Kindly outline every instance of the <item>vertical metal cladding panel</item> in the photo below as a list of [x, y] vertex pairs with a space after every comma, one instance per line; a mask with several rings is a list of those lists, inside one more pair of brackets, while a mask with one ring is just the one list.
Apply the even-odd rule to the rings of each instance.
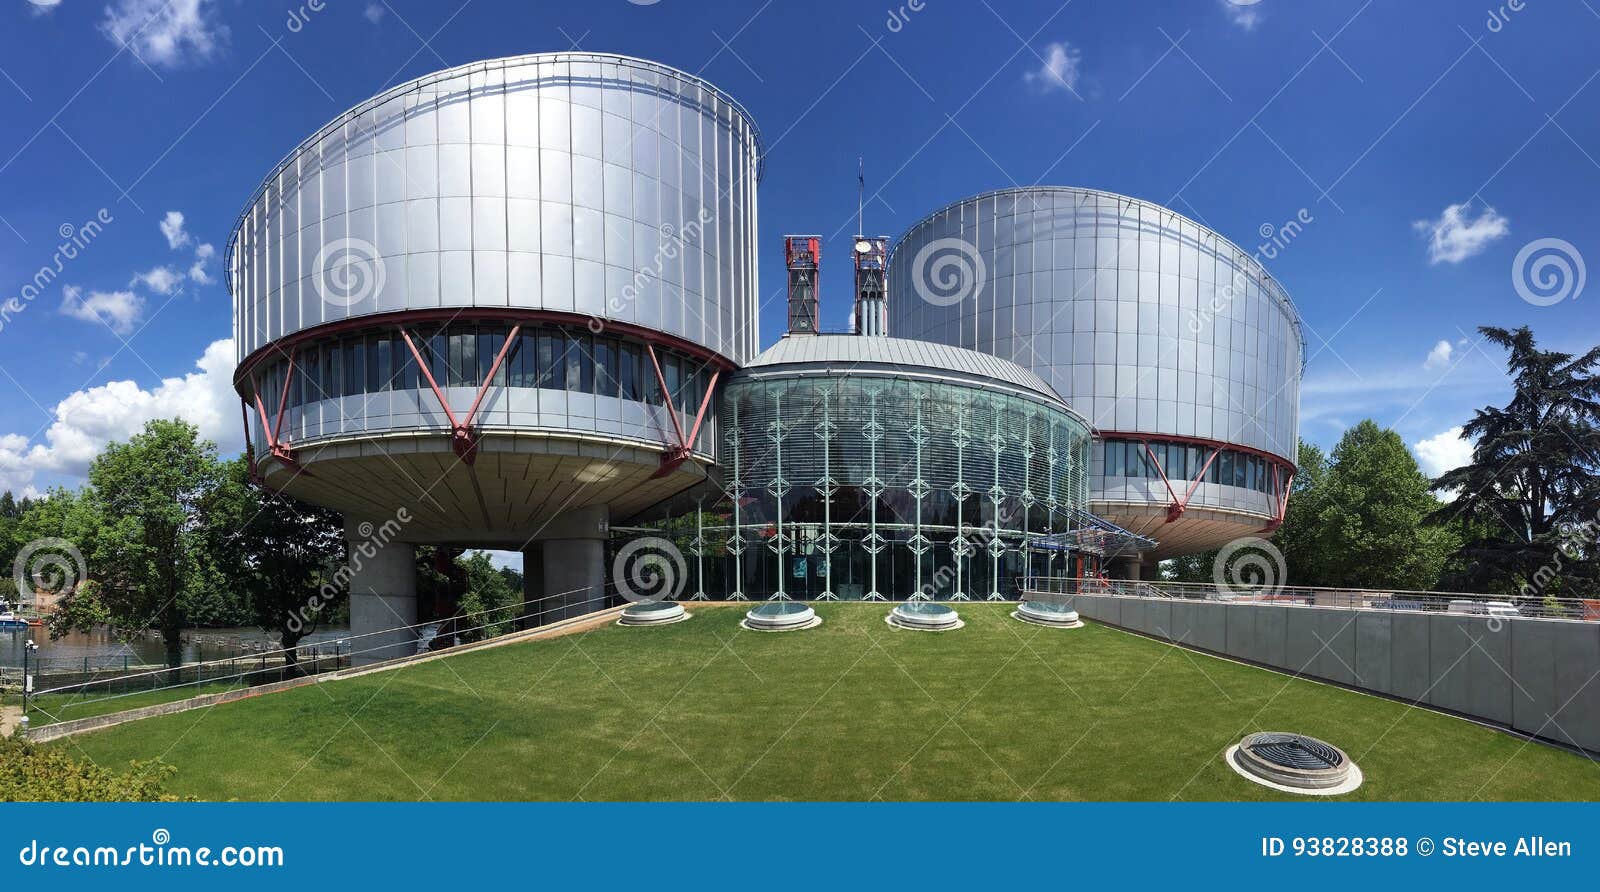
[[741, 364], [756, 352], [755, 195], [761, 148], [755, 125], [736, 103], [697, 78], [654, 63], [601, 54], [559, 53], [474, 63], [403, 84], [346, 113], [296, 149], [251, 198], [229, 245], [240, 359], [274, 339], [314, 325], [376, 313], [444, 306], [517, 307], [570, 311], [611, 320], [652, 324]]
[[1395, 694], [1392, 683], [1392, 614], [1374, 611], [1358, 613], [1355, 620], [1355, 661], [1352, 667], [1356, 676], [1356, 684], [1386, 694]]
[[[937, 211], [911, 227], [896, 243], [889, 263], [891, 334], [972, 348], [1012, 360], [1039, 373], [1098, 429], [1213, 439], [1266, 451], [1295, 462], [1302, 350], [1299, 319], [1285, 293], [1258, 261], [1225, 239], [1168, 209], [1123, 196], [1077, 188], [1033, 187], [974, 196]], [[1270, 515], [1269, 501], [1254, 489], [1220, 485], [1197, 492], [1191, 505], [1224, 507]], [[1142, 480], [1134, 493], [1126, 480], [1098, 476], [1091, 482], [1092, 500], [1166, 501], [1164, 488]]]

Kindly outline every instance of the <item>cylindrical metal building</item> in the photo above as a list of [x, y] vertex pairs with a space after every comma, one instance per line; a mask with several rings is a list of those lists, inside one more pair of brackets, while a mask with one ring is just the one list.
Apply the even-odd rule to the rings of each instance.
[[698, 78], [655, 63], [611, 55], [560, 52], [473, 63], [402, 84], [342, 114], [296, 148], [269, 174], [242, 214], [227, 251], [239, 363], [234, 382], [247, 407], [249, 440], [267, 485], [379, 524], [406, 512], [398, 541], [516, 549], [553, 533], [590, 540], [582, 565], [594, 569], [610, 516], [626, 517], [702, 480], [716, 458], [715, 382], [757, 352], [756, 190], [762, 148], [755, 124], [734, 100]]
[[889, 272], [891, 333], [989, 352], [1037, 372], [1096, 428], [1089, 487], [1091, 511], [1160, 542], [1145, 561], [1206, 550], [1280, 524], [1297, 453], [1297, 409], [1303, 354], [1299, 317], [1284, 291], [1258, 261], [1216, 233], [1168, 209], [1129, 197], [1086, 189], [1035, 187], [986, 193], [941, 208], [910, 228], [895, 246]]

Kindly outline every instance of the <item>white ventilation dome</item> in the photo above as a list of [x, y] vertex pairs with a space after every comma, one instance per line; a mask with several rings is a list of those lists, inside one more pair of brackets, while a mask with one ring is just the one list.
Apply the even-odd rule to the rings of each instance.
[[891, 625], [903, 628], [924, 631], [943, 631], [961, 628], [965, 624], [960, 619], [957, 611], [945, 604], [929, 601], [912, 601], [896, 605], [885, 619]]
[[630, 626], [648, 626], [668, 624], [688, 619], [690, 617], [681, 604], [671, 601], [642, 601], [630, 605], [623, 610], [617, 621], [617, 625]]
[[746, 628], [757, 631], [790, 631], [811, 628], [821, 624], [821, 620], [811, 606], [800, 602], [790, 601], [768, 601], [760, 604], [749, 610], [741, 624]]

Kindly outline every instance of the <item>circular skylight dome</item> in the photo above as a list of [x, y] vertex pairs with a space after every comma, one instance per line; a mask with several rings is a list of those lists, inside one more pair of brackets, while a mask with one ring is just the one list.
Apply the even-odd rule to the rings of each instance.
[[759, 631], [789, 631], [810, 628], [820, 624], [822, 619], [817, 617], [813, 608], [807, 604], [791, 601], [770, 601], [759, 604], [748, 611], [742, 623], [748, 629]]
[[1059, 628], [1076, 628], [1084, 626], [1077, 612], [1065, 603], [1040, 601], [1023, 601], [1011, 615], [1025, 622]]
[[691, 616], [685, 610], [681, 604], [671, 601], [651, 601], [647, 600], [631, 604], [623, 610], [617, 621], [618, 625], [631, 626], [643, 626], [667, 624], [687, 619]]
[[1286, 732], [1260, 732], [1249, 735], [1225, 753], [1228, 764], [1238, 773], [1250, 780], [1280, 791], [1308, 795], [1335, 795], [1349, 792], [1359, 787], [1363, 780], [1362, 772], [1340, 748], [1318, 739]]
[[942, 631], [961, 628], [964, 624], [955, 610], [944, 604], [928, 601], [912, 601], [896, 605], [885, 619], [889, 624], [909, 629], [928, 631]]

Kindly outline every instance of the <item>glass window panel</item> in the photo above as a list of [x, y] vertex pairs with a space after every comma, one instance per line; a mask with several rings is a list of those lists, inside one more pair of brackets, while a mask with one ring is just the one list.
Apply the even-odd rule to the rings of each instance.
[[539, 333], [538, 368], [538, 387], [550, 389], [565, 389], [565, 340], [559, 332], [552, 330], [544, 330]]
[[582, 368], [585, 358], [581, 340], [568, 333], [563, 333], [565, 365], [564, 388], [569, 391], [580, 391], [583, 378]]
[[[477, 374], [474, 384], [479, 387], [489, 375], [489, 371], [504, 341], [505, 332], [490, 328], [479, 329], [477, 344]], [[504, 384], [504, 369], [496, 371], [495, 384]]]
[[623, 399], [637, 401], [641, 398], [642, 390], [640, 378], [642, 357], [641, 352], [636, 345], [624, 344], [621, 351], [621, 393]]
[[353, 396], [365, 393], [366, 389], [364, 385], [365, 361], [365, 345], [363, 340], [358, 339], [345, 343], [344, 382], [343, 395]]
[[594, 342], [595, 394], [605, 396], [614, 396], [618, 393], [616, 344], [608, 338], [596, 338]]

